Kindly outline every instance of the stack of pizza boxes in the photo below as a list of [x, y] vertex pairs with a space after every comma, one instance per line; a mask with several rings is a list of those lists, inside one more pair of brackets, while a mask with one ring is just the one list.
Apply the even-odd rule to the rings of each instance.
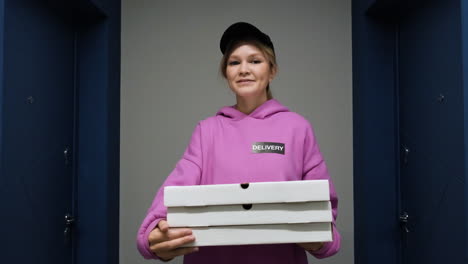
[[245, 245], [250, 244], [303, 243], [308, 242], [324, 242], [332, 240], [332, 214], [329, 191], [329, 184], [327, 180], [310, 180], [306, 181], [266, 182], [235, 184], [184, 186], [169, 186], [164, 189], [164, 203], [168, 210], [167, 220], [170, 227], [187, 227], [192, 229], [196, 241], [185, 246]]

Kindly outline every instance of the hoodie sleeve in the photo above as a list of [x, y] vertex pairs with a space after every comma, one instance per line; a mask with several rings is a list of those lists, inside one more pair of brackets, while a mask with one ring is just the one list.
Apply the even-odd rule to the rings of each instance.
[[202, 161], [201, 123], [198, 123], [191, 137], [190, 142], [183, 155], [158, 191], [138, 231], [137, 238], [137, 248], [142, 256], [146, 259], [157, 259], [158, 257], [150, 251], [148, 237], [151, 231], [156, 227], [160, 220], [166, 219], [167, 209], [164, 205], [163, 199], [164, 195], [164, 186], [200, 185]]
[[309, 251], [309, 253], [320, 259], [331, 256], [337, 253], [340, 248], [341, 241], [341, 237], [336, 227], [337, 210], [338, 200], [334, 186], [331, 180], [324, 160], [319, 148], [319, 146], [315, 137], [313, 129], [309, 124], [306, 131], [304, 142], [303, 165], [303, 180], [310, 180], [325, 179], [329, 181], [330, 191], [330, 199], [332, 207], [333, 223], [332, 221], [333, 241], [329, 242], [325, 242], [322, 248], [316, 251]]

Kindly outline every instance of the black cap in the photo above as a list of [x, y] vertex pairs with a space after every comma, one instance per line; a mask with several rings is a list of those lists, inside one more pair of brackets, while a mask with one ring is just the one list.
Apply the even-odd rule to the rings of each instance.
[[262, 32], [257, 28], [251, 24], [244, 22], [237, 22], [228, 27], [223, 34], [220, 41], [220, 48], [222, 53], [224, 54], [228, 45], [235, 41], [246, 40], [256, 40], [264, 44], [269, 47], [274, 51], [274, 47], [269, 36]]

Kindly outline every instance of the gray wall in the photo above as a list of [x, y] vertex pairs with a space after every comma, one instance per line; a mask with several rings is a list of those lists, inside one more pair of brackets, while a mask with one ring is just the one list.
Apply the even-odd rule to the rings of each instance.
[[[351, 4], [350, 0], [254, 1], [241, 0], [235, 1], [176, 1], [122, 0], [121, 151], [120, 230], [120, 264], [148, 263], [138, 254], [135, 244], [136, 232], [157, 190], [180, 158], [198, 121], [214, 114], [222, 106], [235, 104], [235, 99], [224, 80], [219, 76], [218, 67], [221, 54], [218, 47], [220, 36], [227, 26], [238, 21], [251, 22], [269, 35], [274, 43], [279, 65], [279, 73], [271, 85], [274, 97], [294, 111], [306, 117], [314, 127], [323, 153], [340, 199], [338, 223], [343, 239], [341, 253], [328, 259], [317, 261], [310, 257], [310, 263], [353, 263], [353, 210], [352, 125]], [[181, 257], [172, 263], [182, 263]]]

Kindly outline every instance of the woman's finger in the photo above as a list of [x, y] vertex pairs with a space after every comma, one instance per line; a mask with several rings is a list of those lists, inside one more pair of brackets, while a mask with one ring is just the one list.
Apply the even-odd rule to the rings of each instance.
[[160, 243], [158, 242], [164, 241], [164, 237], [163, 233], [158, 229], [160, 228], [154, 228], [150, 233], [148, 237], [148, 240], [150, 244], [151, 245], [155, 243]]
[[188, 235], [190, 236], [185, 236], [167, 241], [151, 245], [150, 246], [151, 251], [155, 252], [170, 251], [174, 250], [180, 247], [185, 244], [195, 241], [195, 237], [192, 235]]
[[309, 251], [315, 251], [319, 249], [323, 246], [323, 243], [321, 242], [312, 242], [310, 243], [298, 243], [298, 245]]
[[158, 243], [175, 239], [190, 235], [192, 234], [192, 233], [191, 229], [183, 228], [170, 228], [167, 233], [166, 231], [165, 233], [159, 230], [159, 228], [155, 228], [154, 230], [150, 232], [148, 239], [150, 245]]
[[160, 220], [158, 224], [158, 228], [163, 232], [167, 232], [169, 229], [169, 224], [168, 226], [167, 221], [163, 220]]
[[185, 236], [192, 235], [192, 230], [187, 228], [170, 228], [166, 234], [168, 239], [169, 240], [170, 240], [178, 238]]

